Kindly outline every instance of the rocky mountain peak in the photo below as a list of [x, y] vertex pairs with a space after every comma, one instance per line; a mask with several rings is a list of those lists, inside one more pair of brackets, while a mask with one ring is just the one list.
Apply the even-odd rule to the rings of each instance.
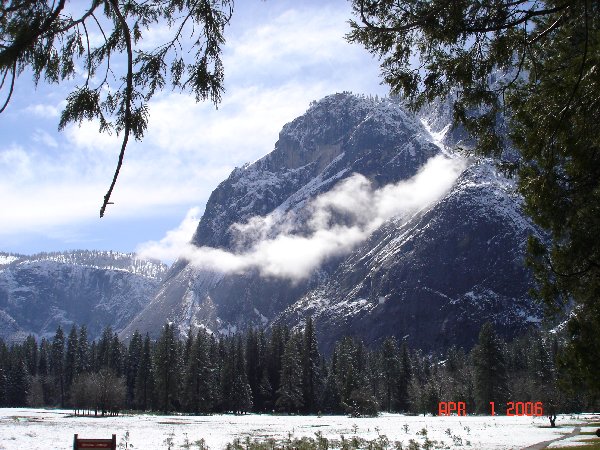
[[[175, 323], [182, 334], [200, 327], [216, 332], [268, 326], [279, 321], [294, 326], [303, 323], [307, 315], [313, 315], [322, 337], [321, 346], [327, 351], [334, 339], [346, 334], [359, 335], [371, 344], [389, 335], [408, 339], [413, 346], [429, 349], [456, 344], [471, 345], [483, 321], [492, 320], [507, 334], [535, 323], [537, 311], [527, 294], [531, 276], [522, 264], [525, 239], [537, 230], [524, 218], [519, 197], [515, 195], [508, 181], [495, 171], [491, 163], [482, 161], [469, 167], [442, 197], [413, 214], [385, 219], [361, 244], [326, 260], [307, 278], [294, 282], [281, 278], [261, 276], [258, 270], [230, 273], [199, 268], [182, 260], [174, 265], [155, 298], [122, 333], [158, 330], [166, 319]], [[433, 107], [423, 119], [407, 111], [399, 99], [375, 99], [341, 92], [312, 103], [307, 112], [283, 127], [273, 151], [254, 163], [236, 169], [213, 191], [193, 239], [194, 246], [219, 248], [234, 255], [240, 248], [236, 230], [253, 219], [267, 217], [285, 224], [294, 221], [296, 231], [302, 232], [302, 221], [310, 219], [310, 207], [315, 201], [358, 173], [373, 192], [413, 178], [434, 157], [446, 152], [455, 136], [440, 137], [444, 119], [437, 118]]]
[[399, 101], [394, 99], [376, 99], [345, 92], [332, 95], [312, 104], [306, 113], [284, 126], [273, 151], [254, 163], [236, 169], [212, 193], [207, 203], [206, 209], [193, 239], [195, 245], [230, 249], [236, 242], [230, 230], [232, 224], [245, 222], [252, 217], [268, 215], [277, 208], [290, 209], [316, 194], [327, 190], [340, 180], [354, 173], [361, 173], [380, 186], [401, 178], [412, 176], [425, 161], [441, 151], [432, 141], [430, 135], [416, 118], [407, 113]]

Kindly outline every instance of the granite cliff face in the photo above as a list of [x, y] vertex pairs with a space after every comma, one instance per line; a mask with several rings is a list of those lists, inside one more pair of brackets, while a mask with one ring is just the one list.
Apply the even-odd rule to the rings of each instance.
[[[494, 171], [490, 162], [473, 162], [441, 199], [410, 217], [394, 217], [384, 222], [358, 248], [328, 259], [307, 278], [297, 281], [262, 276], [254, 269], [239, 273], [224, 273], [198, 268], [183, 259], [173, 264], [154, 298], [121, 333], [126, 337], [136, 329], [156, 335], [166, 320], [176, 323], [181, 333], [201, 327], [220, 333], [258, 326], [267, 327], [278, 320], [296, 326], [309, 314], [314, 316], [325, 351], [335, 339], [345, 334], [361, 335], [368, 344], [392, 334], [414, 346], [430, 349], [456, 344], [471, 345], [483, 321], [493, 320], [504, 333], [512, 333], [535, 322], [537, 311], [527, 296], [529, 276], [522, 263], [527, 235], [537, 231], [524, 217], [512, 184]], [[375, 100], [343, 92], [313, 103], [305, 114], [284, 126], [273, 151], [259, 161], [234, 170], [212, 193], [193, 239], [194, 246], [239, 251], [244, 247], [234, 224], [244, 224], [254, 217], [270, 215], [302, 222], [311, 201], [354, 174], [362, 174], [376, 188], [413, 177], [429, 159], [446, 151], [438, 132], [444, 128], [443, 120], [430, 120], [435, 115], [429, 110], [426, 123], [404, 109], [398, 100]], [[450, 133], [443, 142], [451, 146], [453, 137]]]
[[431, 208], [405, 222], [392, 220], [376, 231], [364, 245], [357, 249], [338, 266], [326, 281], [306, 294], [280, 314], [278, 319], [291, 324], [300, 323], [308, 314], [314, 318], [319, 329], [325, 330], [321, 344], [327, 349], [343, 335], [361, 336], [368, 342], [376, 342], [391, 334], [413, 346], [431, 350], [456, 345], [470, 347], [475, 343], [481, 324], [490, 319], [505, 336], [538, 322], [538, 311], [527, 294], [531, 275], [523, 268], [524, 246], [528, 235], [537, 232], [521, 214], [519, 198], [514, 195], [512, 185], [494, 171], [491, 165], [479, 162], [466, 170], [449, 193]]
[[167, 268], [160, 263], [135, 259], [133, 255], [111, 252], [77, 251], [72, 252], [41, 254], [29, 256], [0, 253], [0, 337], [9, 341], [22, 339], [30, 333], [40, 337], [52, 337], [60, 324], [67, 332], [71, 325], [86, 325], [90, 338], [97, 338], [107, 325], [120, 332], [153, 297]]

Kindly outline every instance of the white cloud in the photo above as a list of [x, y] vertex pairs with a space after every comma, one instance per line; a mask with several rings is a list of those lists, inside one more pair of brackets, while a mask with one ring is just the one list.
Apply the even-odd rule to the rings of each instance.
[[57, 118], [60, 113], [60, 105], [44, 104], [38, 103], [27, 106], [24, 110], [27, 114], [32, 114], [41, 118]]
[[143, 258], [149, 257], [171, 262], [175, 260], [180, 256], [178, 252], [182, 248], [188, 245], [198, 225], [200, 209], [199, 207], [193, 207], [187, 213], [184, 219], [176, 229], [168, 231], [165, 236], [159, 241], [150, 241], [139, 245], [137, 249], [138, 255]]
[[6, 183], [11, 183], [19, 179], [31, 179], [33, 171], [31, 155], [22, 147], [18, 145], [12, 145], [6, 149], [0, 151], [0, 173], [4, 173], [3, 181]]
[[[274, 214], [263, 217], [254, 217], [245, 224], [234, 224], [231, 230], [236, 231], [246, 246], [246, 250], [234, 252], [208, 247], [196, 247], [189, 243], [197, 220], [189, 221], [190, 214], [178, 229], [171, 232], [161, 241], [141, 245], [138, 250], [142, 256], [158, 258], [184, 258], [199, 268], [237, 273], [252, 269], [258, 269], [262, 275], [295, 280], [306, 278], [329, 257], [349, 252], [368, 237], [387, 220], [398, 217], [406, 219], [440, 199], [450, 188], [466, 166], [466, 160], [439, 155], [430, 159], [415, 176], [408, 180], [374, 189], [364, 176], [356, 174], [338, 184], [330, 191], [319, 196], [310, 203], [308, 221], [298, 227], [293, 217], [280, 217]], [[302, 228], [307, 227], [302, 234], [295, 234]]]
[[99, 123], [96, 119], [92, 121], [84, 121], [80, 124], [71, 124], [66, 127], [64, 131], [65, 136], [70, 143], [78, 149], [84, 149], [90, 151], [107, 153], [112, 154], [118, 154], [122, 140], [122, 135], [104, 133], [99, 133]]
[[[226, 53], [230, 70], [246, 73], [250, 71], [261, 71], [265, 73], [291, 73], [303, 66], [314, 64], [320, 65], [335, 61], [348, 56], [353, 50], [344, 39], [344, 34], [348, 31], [347, 20], [347, 11], [326, 6], [318, 9], [306, 8], [302, 10], [294, 9], [286, 10], [269, 23], [249, 29], [239, 37], [231, 39], [228, 43], [232, 50]], [[342, 49], [349, 53], [345, 55], [339, 54]], [[288, 64], [281, 64], [284, 60]]]
[[57, 140], [51, 135], [43, 129], [36, 129], [32, 136], [33, 141], [41, 144], [46, 147], [57, 148], [58, 144]]
[[228, 92], [218, 110], [208, 103], [197, 104], [191, 96], [171, 93], [160, 97], [150, 105], [150, 120], [148, 133], [144, 143], [149, 142], [170, 153], [193, 155], [199, 160], [226, 161], [234, 166], [259, 158], [272, 150], [282, 126], [304, 112], [312, 99], [319, 98], [329, 92], [323, 85], [317, 84], [310, 86], [291, 82], [267, 88], [259, 88], [255, 86], [237, 87]]
[[[26, 187], [0, 183], [0, 196], [3, 200], [3, 206], [0, 210], [0, 235], [6, 235], [30, 232], [45, 233], [54, 227], [75, 222], [80, 222], [96, 216], [99, 203], [93, 201], [101, 198], [95, 186], [81, 185], [77, 190], [68, 184], [49, 183], [42, 186]], [[21, 201], [25, 196], [26, 202]]]

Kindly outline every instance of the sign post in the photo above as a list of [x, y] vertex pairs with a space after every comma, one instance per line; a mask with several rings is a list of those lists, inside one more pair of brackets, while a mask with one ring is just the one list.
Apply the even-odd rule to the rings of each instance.
[[116, 434], [113, 434], [111, 439], [84, 439], [78, 438], [78, 434], [74, 434], [73, 450], [88, 449], [105, 449], [116, 450]]

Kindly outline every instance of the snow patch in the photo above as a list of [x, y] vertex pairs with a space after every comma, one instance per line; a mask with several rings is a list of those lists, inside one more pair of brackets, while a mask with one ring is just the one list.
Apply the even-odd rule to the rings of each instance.
[[[20, 408], [1, 408], [0, 413], [0, 448], [7, 450], [29, 449], [34, 450], [72, 450], [73, 432], [84, 438], [110, 437], [116, 431], [118, 443], [122, 440], [125, 430], [129, 431], [129, 442], [136, 448], [154, 449], [165, 448], [165, 438], [172, 437], [175, 448], [183, 448], [186, 436], [191, 443], [202, 438], [210, 450], [222, 450], [236, 438], [244, 442], [244, 437], [286, 439], [291, 432], [292, 438], [310, 437], [314, 439], [316, 429], [327, 439], [340, 440], [340, 434], [349, 437], [356, 436], [369, 440], [377, 439], [379, 435], [386, 436], [391, 443], [398, 441], [405, 447], [409, 445], [409, 440], [423, 443], [423, 436], [419, 434], [422, 429], [427, 429], [427, 439], [444, 443], [439, 448], [458, 450], [466, 448], [496, 450], [505, 450], [525, 447], [559, 438], [583, 422], [591, 423], [599, 417], [591, 414], [559, 415], [557, 419], [558, 428], [549, 428], [547, 417], [505, 416], [457, 416], [437, 417], [410, 416], [382, 413], [379, 417], [358, 419], [345, 416], [277, 416], [265, 414], [227, 415], [218, 414], [206, 416], [123, 415], [118, 417], [72, 417], [72, 410], [51, 410]], [[455, 439], [447, 434], [448, 428]]]
[[18, 257], [12, 255], [0, 254], [0, 265], [7, 265], [19, 259]]
[[449, 156], [451, 153], [448, 149], [444, 143], [444, 139], [451, 127], [451, 124], [448, 124], [438, 132], [434, 132], [431, 127], [428, 121], [422, 118], [420, 121], [423, 126], [429, 134], [431, 138], [430, 142], [434, 144], [445, 154]]
[[254, 311], [257, 316], [259, 316], [260, 319], [262, 324], [265, 325], [269, 322], [268, 318], [260, 313], [260, 311], [256, 308], [254, 308]]

